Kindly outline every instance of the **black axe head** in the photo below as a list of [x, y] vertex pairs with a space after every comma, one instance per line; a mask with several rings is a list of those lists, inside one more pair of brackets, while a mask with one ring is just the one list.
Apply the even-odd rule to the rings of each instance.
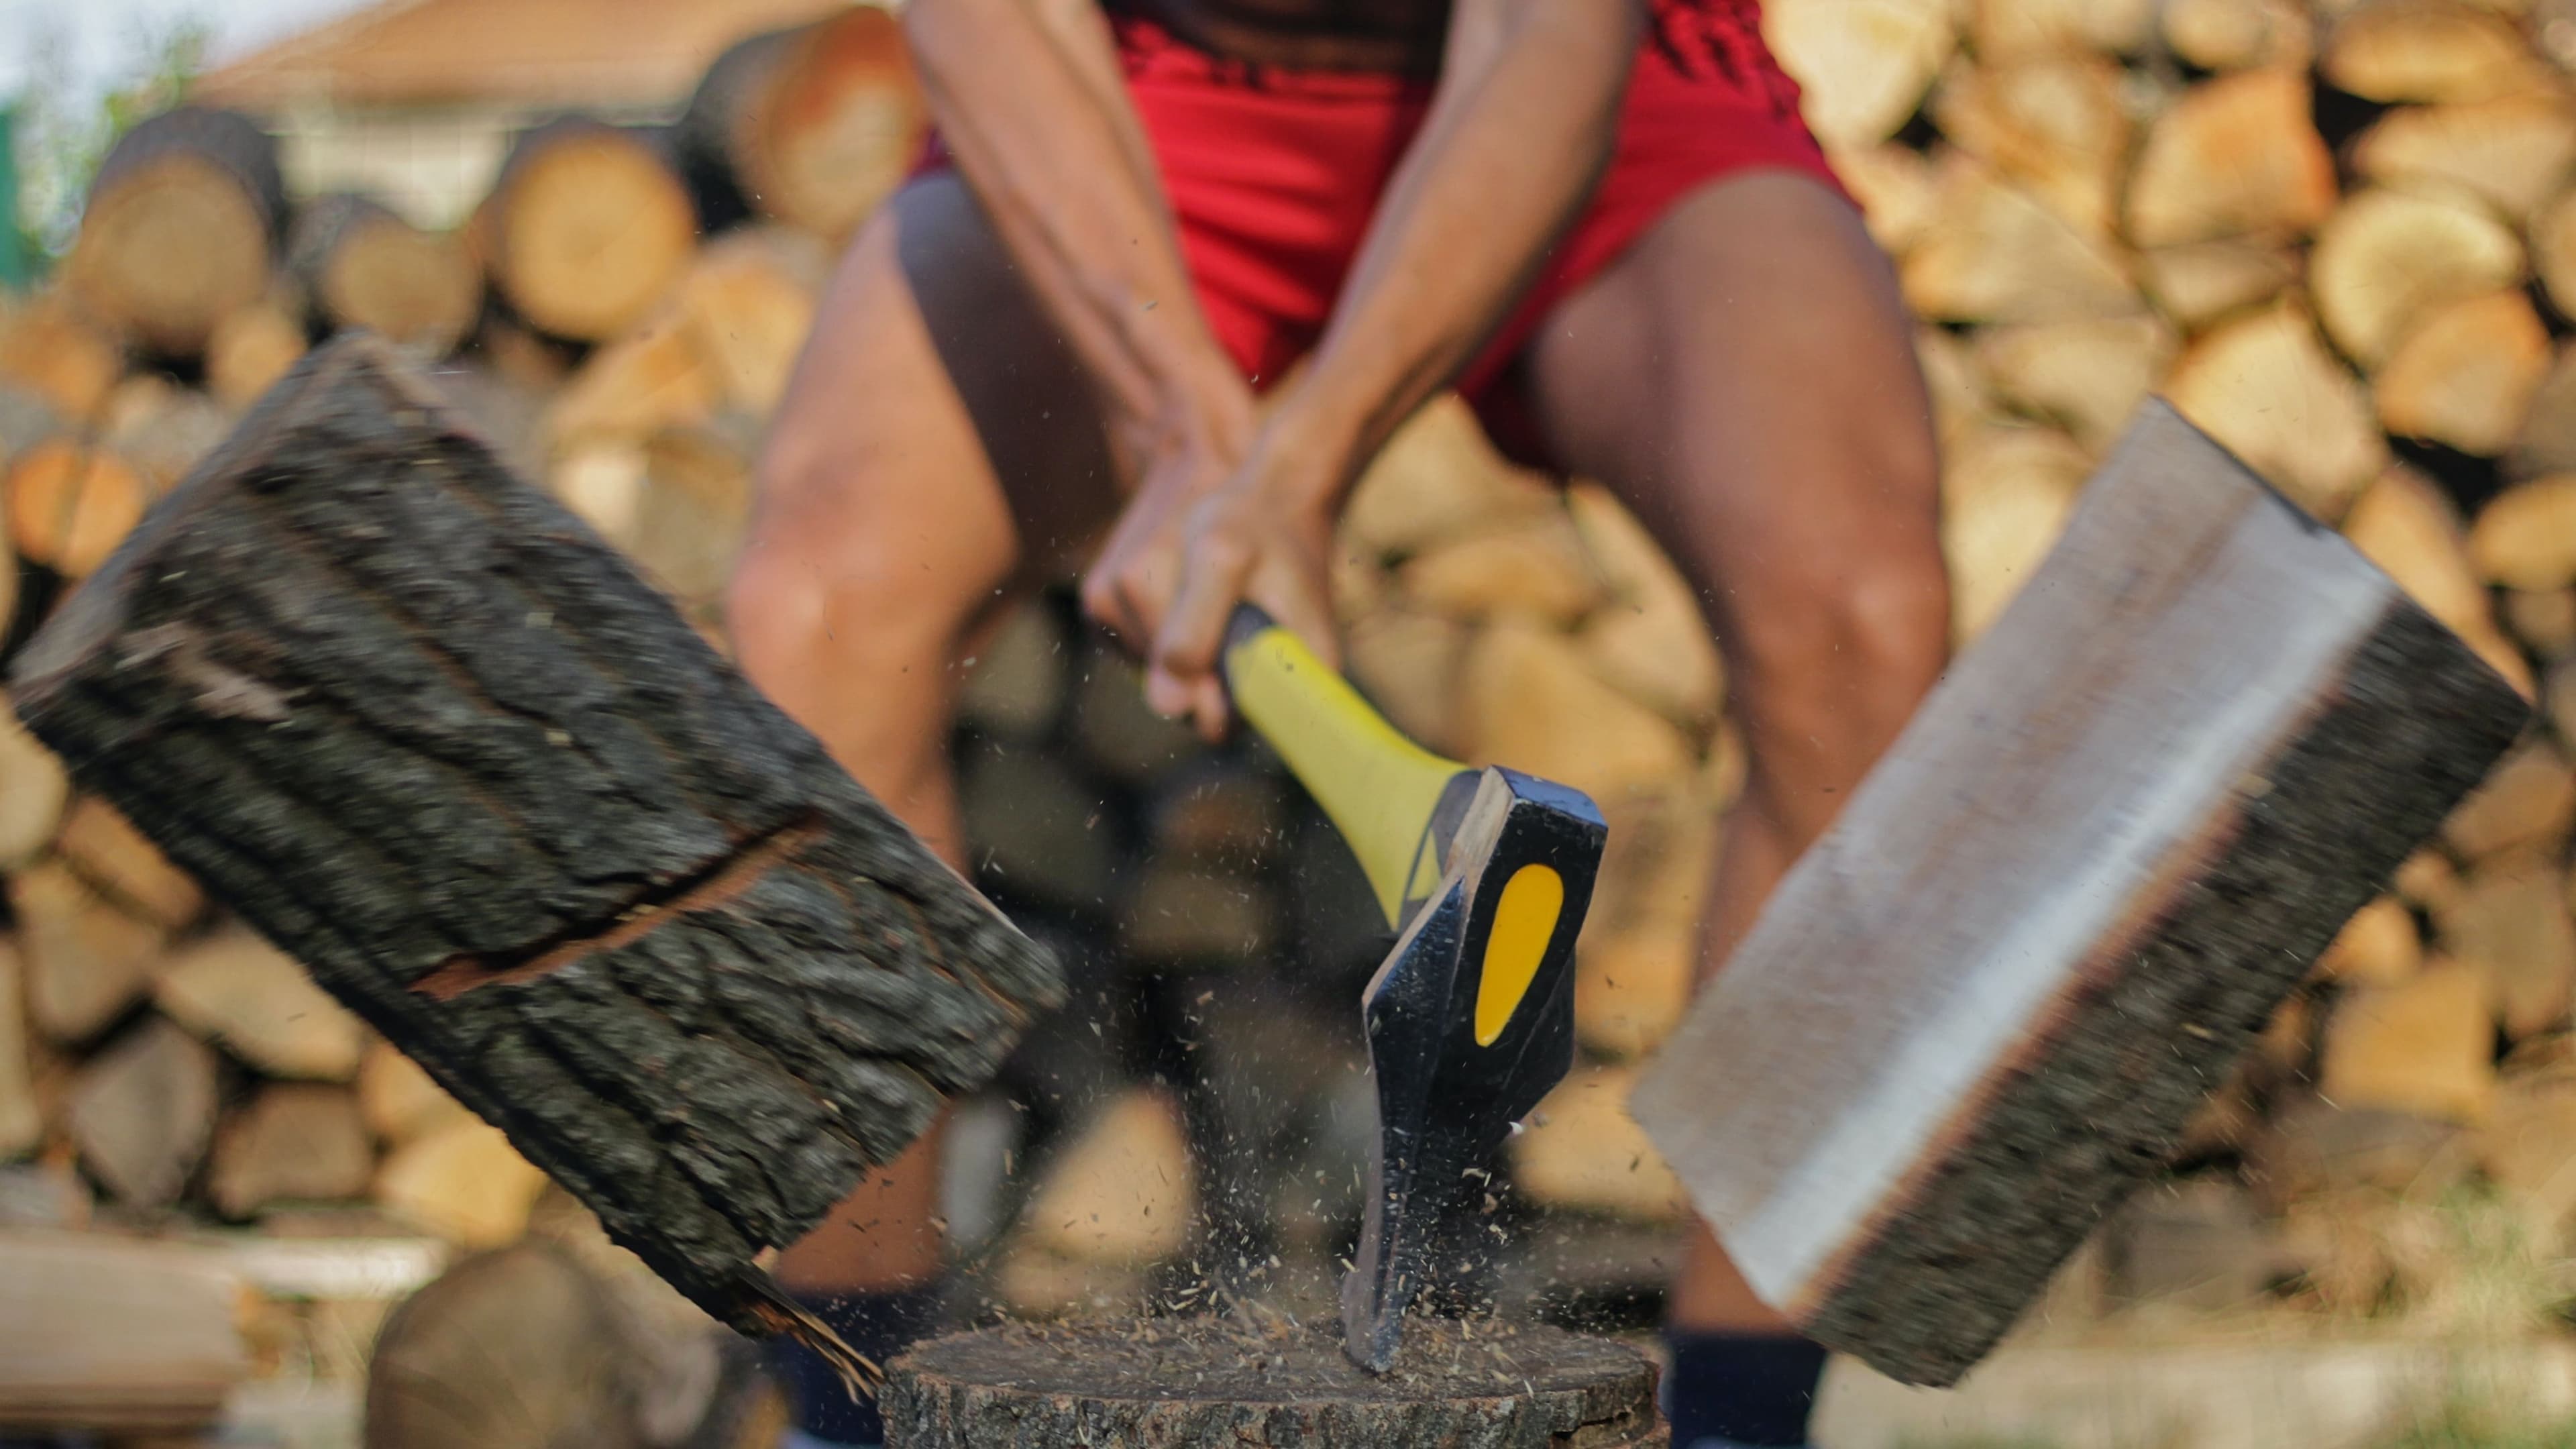
[[1378, 1372], [1388, 1367], [1399, 1340], [1402, 1315], [1435, 1274], [1441, 1227], [1483, 1200], [1496, 1153], [1518, 1124], [1569, 1071], [1573, 1055], [1573, 954], [1602, 856], [1607, 830], [1595, 805], [1579, 792], [1507, 770], [1484, 769], [1445, 849], [1442, 879], [1407, 924], [1364, 992], [1363, 1010], [1381, 1121], [1369, 1164], [1363, 1233], [1341, 1296], [1346, 1348], [1355, 1362]]

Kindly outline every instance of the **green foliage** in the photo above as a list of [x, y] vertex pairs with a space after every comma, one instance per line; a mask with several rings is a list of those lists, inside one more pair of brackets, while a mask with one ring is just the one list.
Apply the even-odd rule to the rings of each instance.
[[90, 182], [112, 144], [141, 119], [186, 100], [192, 78], [201, 70], [213, 30], [204, 18], [189, 16], [135, 34], [114, 82], [103, 91], [81, 84], [61, 33], [39, 37], [28, 73], [34, 78], [13, 103], [18, 190], [15, 226], [29, 255], [40, 260], [60, 256], [71, 244]]

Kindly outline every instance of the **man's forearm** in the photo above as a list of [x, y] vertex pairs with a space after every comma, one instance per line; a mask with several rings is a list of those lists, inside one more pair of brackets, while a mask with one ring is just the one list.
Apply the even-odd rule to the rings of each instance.
[[1004, 243], [1101, 387], [1113, 427], [1125, 430], [1188, 426], [1195, 398], [1210, 390], [1242, 388], [1197, 307], [1141, 125], [1127, 98], [1105, 23], [1090, 0], [911, 0], [905, 22], [942, 136]]
[[1550, 241], [1580, 206], [1609, 154], [1637, 38], [1640, 9], [1625, 0], [1462, 0], [1433, 109], [1391, 185], [1307, 376], [1273, 422], [1314, 464], [1309, 484], [1337, 495], [1406, 416], [1455, 374], [1536, 272]]

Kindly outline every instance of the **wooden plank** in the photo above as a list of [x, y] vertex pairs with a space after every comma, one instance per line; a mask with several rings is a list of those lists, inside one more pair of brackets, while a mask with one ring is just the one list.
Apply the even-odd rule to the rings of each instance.
[[72, 1232], [0, 1229], [0, 1427], [117, 1432], [177, 1431], [214, 1422], [228, 1391], [250, 1373], [249, 1354], [235, 1321], [244, 1289], [214, 1250]]
[[2110, 1205], [2164, 1161], [2188, 1117], [2340, 928], [2501, 754], [2529, 713], [2523, 699], [2340, 538], [2300, 513], [2167, 407], [2151, 403], [2089, 488], [2060, 546], [1976, 649], [1959, 661], [1836, 823], [1783, 882], [1754, 931], [1669, 1043], [1632, 1104], [1756, 1289], [1818, 1338], [1908, 1382], [1949, 1383], [1984, 1354]]
[[912, 1142], [943, 1097], [987, 1081], [1027, 1020], [1062, 997], [1054, 966], [733, 670], [669, 605], [561, 507], [506, 473], [386, 344], [358, 333], [316, 352], [51, 620], [20, 657], [11, 696], [32, 730], [196, 879], [599, 1214], [615, 1236], [713, 1314], [751, 1330], [807, 1322], [752, 1264], [756, 1254], [800, 1238], [861, 1176]]

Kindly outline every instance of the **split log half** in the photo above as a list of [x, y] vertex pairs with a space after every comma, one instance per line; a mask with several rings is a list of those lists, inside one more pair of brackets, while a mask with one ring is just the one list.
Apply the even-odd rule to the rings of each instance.
[[2338, 932], [2522, 730], [2531, 712], [2517, 693], [2351, 548], [2285, 504], [2169, 409], [2149, 408], [2089, 485], [2058, 549], [1978, 648], [1964, 654], [1780, 890], [1640, 1083], [1631, 1105], [1755, 1290], [1812, 1336], [1908, 1383], [1951, 1384], [1991, 1348], [2115, 1204], [2164, 1165], [2193, 1114]]
[[670, 291], [694, 254], [698, 226], [688, 190], [660, 145], [650, 138], [587, 117], [571, 116], [531, 129], [516, 142], [475, 222], [493, 285], [510, 307], [540, 331], [580, 341], [602, 341], [627, 331]]
[[72, 1082], [64, 1122], [84, 1169], [127, 1206], [150, 1209], [174, 1204], [205, 1153], [215, 1125], [219, 1068], [213, 1052], [171, 1022], [155, 1018], [146, 1020], [87, 1063]]
[[827, 249], [808, 234], [763, 226], [726, 235], [703, 250], [681, 284], [675, 306], [685, 333], [725, 404], [756, 417], [768, 417], [778, 406], [812, 324], [831, 260]]
[[711, 226], [756, 213], [833, 240], [846, 236], [901, 182], [921, 150], [929, 112], [893, 11], [862, 4], [812, 24], [753, 37], [727, 50], [706, 72], [677, 128], [674, 140]]
[[2504, 470], [2509, 477], [2523, 479], [2576, 471], [2576, 346], [2561, 347], [2533, 398], [2521, 428], [2504, 459]]
[[65, 264], [64, 279], [89, 309], [157, 353], [195, 357], [223, 317], [258, 298], [268, 286], [286, 203], [274, 141], [249, 118], [233, 112], [188, 106], [144, 120], [116, 142], [92, 183], [77, 240]]
[[2051, 210], [2088, 236], [2109, 237], [2117, 219], [2117, 186], [2129, 149], [2131, 124], [2120, 100], [2121, 69], [2106, 60], [2080, 55], [2048, 54], [2015, 61], [1956, 67], [1942, 85], [1934, 103], [1933, 114], [1949, 141], [2025, 186]]
[[2576, 317], [2576, 190], [2569, 190], [2552, 199], [2534, 218], [2529, 230], [2533, 269], [2541, 281], [2549, 299], [2561, 317]]
[[1837, 176], [1860, 206], [1874, 241], [1892, 257], [1902, 257], [1926, 232], [1937, 214], [1939, 198], [1938, 171], [1931, 157], [1901, 144], [1891, 142], [1830, 153], [1829, 159]]
[[451, 352], [476, 321], [482, 302], [482, 281], [472, 254], [457, 235], [421, 230], [370, 197], [334, 192], [303, 206], [288, 235], [287, 268], [328, 327], [361, 327], [434, 357]]
[[340, 1086], [272, 1085], [262, 1089], [246, 1108], [222, 1125], [215, 1139], [207, 1193], [217, 1210], [229, 1218], [246, 1218], [276, 1202], [343, 1200], [364, 1195], [375, 1163], [354, 1095]]
[[933, 1340], [894, 1361], [882, 1399], [889, 1449], [1063, 1449], [1085, 1444], [1154, 1444], [1160, 1449], [1235, 1449], [1248, 1443], [1295, 1444], [1311, 1449], [1411, 1449], [1415, 1446], [1580, 1444], [1589, 1449], [1642, 1449], [1671, 1442], [1654, 1406], [1654, 1370], [1631, 1349], [1546, 1328], [1502, 1323], [1461, 1325], [1426, 1319], [1411, 1324], [1392, 1372], [1369, 1375], [1344, 1358], [1338, 1333], [1281, 1326], [1270, 1330], [1228, 1320], [1166, 1319], [1047, 1328], [1015, 1325]]
[[2433, 440], [2479, 457], [2503, 453], [2520, 431], [2550, 364], [2549, 334], [2525, 292], [2518, 288], [2436, 306], [2401, 340], [2371, 381], [2380, 423], [2393, 435]]
[[356, 1075], [366, 1043], [362, 1023], [318, 987], [295, 961], [248, 931], [226, 930], [179, 951], [154, 982], [153, 995], [162, 1012], [270, 1076], [344, 1082]]
[[2490, 101], [2392, 110], [2354, 142], [2352, 161], [2360, 176], [2382, 184], [2430, 181], [2466, 190], [2518, 221], [2528, 217], [2554, 193], [2576, 163], [2576, 106], [2561, 94], [2514, 95]]
[[1804, 118], [1819, 139], [1836, 149], [1867, 145], [1891, 138], [1914, 112], [1957, 45], [1957, 29], [1947, 0], [1777, 0], [1763, 9], [1763, 29], [1781, 65], [1802, 86]]
[[2133, 169], [2125, 201], [2126, 231], [2133, 244], [2154, 247], [2258, 233], [2303, 234], [2325, 218], [2337, 196], [2333, 161], [2311, 118], [2311, 90], [2303, 70], [2258, 70], [2215, 78], [2190, 89], [2149, 126]]
[[2331, 521], [2386, 464], [2388, 453], [2361, 383], [2331, 354], [2305, 310], [2292, 301], [2216, 327], [2184, 353], [2165, 384], [2165, 394], [2179, 410], [2311, 512]]
[[2288, 248], [2251, 239], [2232, 239], [2156, 248], [2141, 253], [2139, 263], [2148, 293], [2161, 309], [2188, 332], [2199, 332], [2236, 311], [2269, 302], [2280, 295], [2300, 274], [2300, 258]]
[[2064, 434], [2042, 428], [1993, 426], [1971, 432], [1953, 454], [1942, 478], [1941, 543], [1952, 580], [1953, 639], [1963, 645], [1982, 633], [2031, 578], [2060, 535], [2089, 470], [2088, 454]]
[[2525, 254], [2516, 235], [2472, 199], [2452, 193], [2435, 194], [2380, 188], [2352, 197], [2321, 227], [2311, 258], [2309, 281], [2320, 321], [2339, 348], [2363, 368], [2376, 368], [2434, 305], [2509, 288], [2522, 279]]
[[2143, 305], [2121, 261], [2096, 240], [2087, 237], [2029, 193], [1960, 152], [1945, 160], [1939, 214], [1899, 268], [1905, 297], [1919, 317], [1966, 322], [2034, 321], [2133, 314]]
[[134, 914], [170, 931], [183, 930], [203, 911], [204, 896], [197, 884], [105, 800], [90, 796], [76, 803], [64, 820], [55, 842], [57, 854], [78, 873]]
[[2229, 71], [2261, 67], [2304, 69], [2314, 52], [2314, 23], [2301, 0], [2168, 0], [2160, 7], [2163, 39], [2178, 58], [2207, 71]]
[[1976, 353], [2001, 396], [2024, 409], [2063, 424], [2095, 457], [2109, 447], [2149, 391], [2166, 376], [2178, 345], [2173, 329], [2159, 317], [2144, 315], [2136, 317], [2031, 324], [1982, 329], [1975, 340]]
[[0, 940], [0, 1160], [14, 1159], [36, 1147], [44, 1137], [45, 1123], [33, 1089], [34, 1053], [27, 1021], [21, 956], [14, 942]]
[[859, 1178], [916, 1138], [943, 1097], [985, 1082], [1027, 1019], [1061, 997], [1053, 966], [748, 685], [649, 587], [560, 507], [508, 475], [388, 346], [358, 333], [318, 350], [43, 629], [17, 660], [12, 697], [31, 728], [200, 881], [598, 1213], [613, 1235], [710, 1312], [749, 1331], [813, 1327], [751, 1264], [756, 1253], [800, 1238]]
[[2370, 0], [2332, 24], [2320, 62], [2321, 73], [2336, 88], [2380, 102], [2474, 102], [2550, 88], [2547, 68], [2507, 17], [2493, 7], [2454, 0]]
[[1969, 21], [1971, 42], [1980, 59], [1990, 62], [2049, 52], [2082, 51], [2125, 54], [2139, 51], [2155, 32], [2156, 0], [1966, 0], [1952, 8], [1964, 11]]
[[2518, 590], [2557, 590], [2576, 583], [2576, 474], [2539, 478], [2506, 490], [2488, 503], [2474, 520], [2469, 543], [2470, 556], [2484, 579]]
[[0, 722], [0, 872], [14, 873], [30, 864], [55, 836], [69, 799], [69, 781], [60, 761], [18, 723], [14, 712]]
[[35, 1025], [50, 1038], [65, 1043], [84, 1041], [115, 1020], [144, 995], [164, 945], [160, 929], [123, 913], [60, 862], [48, 861], [17, 873], [9, 879], [9, 896], [27, 972], [27, 1003]]

